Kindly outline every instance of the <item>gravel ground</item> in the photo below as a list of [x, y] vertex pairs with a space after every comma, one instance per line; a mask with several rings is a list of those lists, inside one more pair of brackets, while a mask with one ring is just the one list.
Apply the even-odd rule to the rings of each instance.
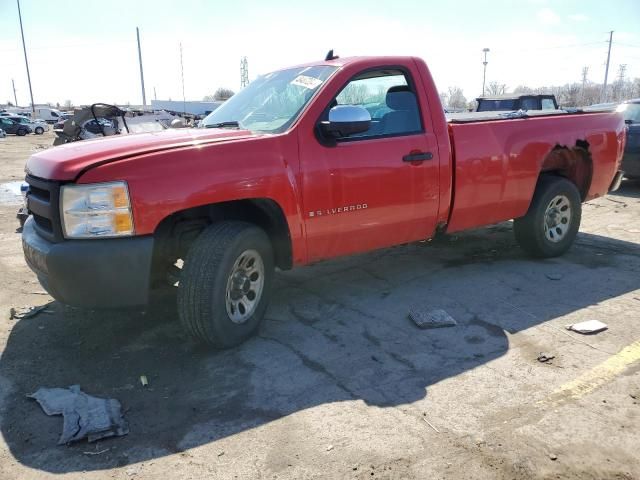
[[[204, 478], [237, 478], [540, 479], [640, 479], [640, 185], [625, 182], [620, 191], [584, 205], [582, 229], [575, 246], [562, 258], [538, 261], [526, 258], [514, 242], [510, 222], [434, 241], [396, 247], [277, 274], [277, 290], [259, 336], [234, 350], [213, 353], [193, 344], [182, 332], [171, 304], [156, 305], [145, 312], [92, 312], [63, 307], [44, 294], [23, 259], [15, 215], [19, 199], [10, 193], [0, 193], [0, 261], [2, 272], [0, 336], [0, 479]], [[60, 417], [46, 417], [35, 402], [25, 397], [41, 386], [64, 387], [79, 383], [88, 394], [119, 399], [131, 428], [127, 437], [63, 446], [56, 445], [63, 424]], [[51, 146], [53, 133], [0, 139], [0, 184], [21, 180], [25, 159], [36, 150]], [[421, 331], [406, 318], [411, 307], [444, 308], [459, 322], [456, 327]], [[565, 324], [596, 318], [610, 325], [607, 331], [589, 337], [565, 331]], [[25, 320], [9, 320], [10, 307], [47, 304], [50, 312]], [[535, 359], [542, 353], [556, 358], [544, 364]], [[146, 375], [150, 385], [142, 387], [139, 376]]]

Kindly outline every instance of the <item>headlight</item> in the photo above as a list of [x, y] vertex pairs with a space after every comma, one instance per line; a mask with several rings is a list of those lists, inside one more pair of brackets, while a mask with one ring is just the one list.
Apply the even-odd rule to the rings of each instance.
[[63, 231], [65, 238], [100, 238], [122, 236], [130, 236], [134, 234], [134, 228], [127, 185], [124, 181], [106, 183], [82, 185], [64, 185], [61, 190], [61, 214]]

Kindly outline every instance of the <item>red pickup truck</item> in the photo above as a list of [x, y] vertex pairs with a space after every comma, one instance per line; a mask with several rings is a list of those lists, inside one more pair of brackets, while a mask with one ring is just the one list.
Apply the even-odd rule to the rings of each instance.
[[275, 268], [285, 269], [325, 259], [431, 238], [439, 232], [454, 232], [513, 219], [516, 238], [524, 251], [539, 258], [563, 254], [573, 242], [581, 220], [581, 203], [618, 187], [621, 175], [618, 169], [624, 148], [626, 124], [618, 113], [586, 113], [472, 114], [447, 120], [428, 67], [421, 59], [410, 57], [363, 57], [342, 59], [330, 57], [323, 61], [281, 70], [261, 76], [204, 119], [200, 128], [116, 136], [59, 146], [33, 155], [26, 164], [30, 218], [22, 229], [25, 258], [46, 290], [62, 303], [93, 308], [146, 305], [151, 291], [166, 284], [177, 285], [178, 314], [187, 330], [200, 340], [221, 348], [237, 345], [256, 331], [267, 306]]

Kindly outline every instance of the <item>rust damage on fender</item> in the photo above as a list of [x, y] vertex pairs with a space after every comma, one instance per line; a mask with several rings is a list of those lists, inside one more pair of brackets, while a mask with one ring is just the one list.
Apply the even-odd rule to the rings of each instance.
[[592, 159], [588, 148], [589, 144], [585, 141], [578, 140], [575, 146], [570, 148], [566, 146], [556, 145], [552, 151], [545, 158], [541, 169], [541, 173], [546, 173], [553, 172], [561, 175], [569, 179], [578, 187], [583, 201], [588, 200], [587, 196], [591, 185], [593, 169], [592, 168]]

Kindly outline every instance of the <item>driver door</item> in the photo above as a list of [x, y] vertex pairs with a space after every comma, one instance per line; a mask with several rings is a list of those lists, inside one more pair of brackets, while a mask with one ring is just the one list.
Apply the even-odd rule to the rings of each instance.
[[337, 139], [333, 145], [324, 144], [319, 140], [300, 142], [303, 202], [309, 262], [413, 241], [429, 237], [435, 229], [438, 201], [438, 155], [435, 136], [429, 132], [426, 117], [420, 108], [418, 95], [410, 71], [390, 68], [363, 72], [354, 76], [326, 108], [323, 120], [328, 117], [328, 112], [334, 105], [357, 105], [367, 110], [372, 118], [370, 128], [365, 132]]

